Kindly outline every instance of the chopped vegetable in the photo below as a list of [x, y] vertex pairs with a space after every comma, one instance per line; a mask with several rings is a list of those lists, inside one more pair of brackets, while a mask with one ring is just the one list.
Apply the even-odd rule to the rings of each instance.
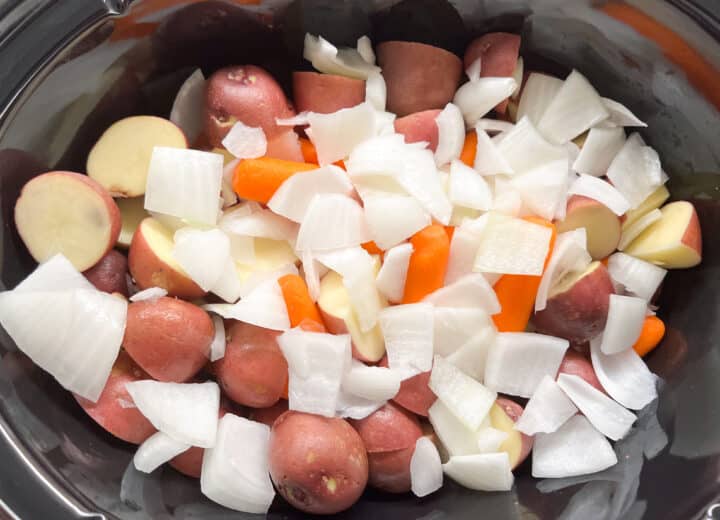
[[317, 165], [306, 163], [300, 163], [264, 157], [264, 158], [240, 160], [233, 174], [232, 187], [239, 197], [267, 204], [282, 184], [293, 175], [298, 172], [316, 169]]
[[450, 241], [446, 232], [442, 226], [436, 224], [427, 227], [415, 234], [410, 241], [413, 247], [413, 252], [410, 258], [402, 303], [418, 303], [426, 296], [443, 286], [449, 253]]

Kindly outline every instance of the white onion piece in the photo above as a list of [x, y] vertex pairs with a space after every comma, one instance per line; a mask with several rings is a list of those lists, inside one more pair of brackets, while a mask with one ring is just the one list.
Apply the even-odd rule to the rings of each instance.
[[387, 251], [385, 253], [382, 265], [376, 277], [376, 285], [378, 290], [392, 303], [399, 303], [402, 299], [404, 291], [409, 263], [413, 250], [413, 245], [406, 243], [394, 247]]
[[502, 175], [498, 175], [493, 178], [493, 213], [513, 217], [519, 217], [523, 212], [523, 204], [522, 197], [520, 193], [513, 184], [510, 176]]
[[300, 227], [297, 238], [296, 249], [300, 251], [308, 250], [319, 251], [354, 247], [371, 240], [371, 238], [362, 208], [356, 201], [346, 196], [337, 194], [320, 194], [313, 198], [307, 210], [306, 216]]
[[204, 450], [200, 483], [202, 493], [211, 500], [231, 509], [252, 514], [266, 514], [271, 506], [275, 493], [269, 474], [269, 451], [270, 429], [265, 425], [229, 413], [219, 420], [217, 431], [217, 443], [213, 448]]
[[224, 166], [221, 184], [221, 196], [223, 209], [231, 206], [237, 203], [238, 199], [237, 195], [234, 191], [232, 184], [233, 175], [239, 161], [239, 159], [235, 159]]
[[133, 458], [133, 464], [137, 470], [146, 473], [150, 473], [163, 464], [171, 460], [178, 455], [190, 448], [189, 444], [177, 441], [163, 432], [157, 432], [144, 441], [139, 447]]
[[479, 80], [482, 68], [482, 60], [480, 56], [474, 61], [472, 62], [465, 72], [467, 76], [471, 82]]
[[301, 256], [302, 258], [302, 269], [304, 277], [311, 299], [316, 302], [319, 297], [320, 291], [320, 280], [321, 276], [326, 269], [321, 265], [315, 259], [311, 251], [304, 251]]
[[648, 301], [652, 298], [665, 277], [667, 270], [645, 261], [631, 256], [624, 253], [616, 253], [610, 256], [608, 263], [608, 270], [611, 277], [615, 282], [620, 284], [628, 291], [635, 295]]
[[308, 116], [310, 135], [317, 152], [319, 164], [323, 166], [346, 158], [358, 144], [374, 136], [376, 132], [375, 108], [369, 103], [365, 102], [353, 107], [344, 109], [328, 114], [310, 113]]
[[[63, 290], [58, 287], [48, 291], [35, 290], [43, 281], [44, 276], [37, 275], [30, 283], [19, 286], [20, 290], [0, 292], [0, 323], [13, 340], [19, 349], [41, 368], [52, 375], [66, 389], [94, 402], [98, 399], [105, 385], [118, 354], [125, 330], [127, 311], [127, 301], [94, 289]], [[61, 282], [69, 285], [74, 283], [68, 277]], [[38, 316], [42, 316], [42, 326], [38, 326]], [[51, 269], [45, 264], [45, 274]]]
[[209, 304], [202, 307], [206, 310], [215, 313], [227, 319], [233, 319], [258, 326], [274, 330], [285, 330], [291, 327], [287, 312], [287, 308], [279, 285], [276, 280], [270, 280], [262, 283], [253, 289], [250, 293], [235, 304]]
[[632, 348], [640, 335], [646, 315], [647, 307], [647, 301], [641, 298], [611, 294], [609, 298], [609, 305], [607, 319], [601, 344], [601, 351], [605, 354], [615, 354]]
[[444, 191], [434, 160], [432, 151], [415, 147], [408, 144], [402, 158], [404, 166], [401, 174], [396, 177], [398, 183], [411, 195], [437, 220], [444, 225], [448, 225], [452, 212], [452, 207]]
[[474, 169], [481, 175], [511, 174], [514, 173], [512, 168], [507, 161], [494, 142], [490, 138], [485, 131], [478, 126], [476, 129], [478, 140], [474, 165]]
[[532, 333], [499, 333], [489, 351], [486, 362], [484, 380], [484, 384], [489, 388], [495, 391], [522, 397], [531, 397], [545, 376], [554, 377], [558, 371], [563, 357], [569, 345], [567, 340], [550, 336]]
[[548, 106], [538, 124], [538, 130], [551, 141], [560, 144], [568, 142], [605, 119], [610, 115], [598, 93], [586, 78], [576, 70], [573, 70]]
[[350, 365], [351, 358], [350, 335], [336, 335], [306, 331], [296, 328], [285, 332], [276, 339], [288, 362], [289, 372], [288, 394], [289, 398], [289, 409], [331, 417], [335, 416], [343, 375]]
[[292, 127], [297, 126], [304, 126], [309, 124], [308, 117], [309, 113], [308, 111], [304, 111], [299, 113], [294, 116], [287, 118], [275, 118], [276, 125], [281, 126], [288, 126]]
[[512, 185], [520, 195], [524, 209], [547, 220], [553, 220], [559, 207], [566, 205], [568, 189], [567, 181], [568, 163], [567, 159], [560, 159], [543, 165], [511, 178]]
[[299, 138], [293, 129], [289, 129], [268, 140], [266, 156], [268, 157], [297, 162], [304, 162], [304, 158]]
[[361, 55], [358, 49], [344, 48], [339, 49], [320, 36], [314, 36], [308, 33], [305, 36], [303, 57], [312, 63], [313, 67], [320, 72], [339, 75], [357, 79], [366, 79], [372, 72], [379, 73], [380, 68], [365, 60], [363, 55], [369, 58], [368, 47], [366, 41], [359, 45], [363, 52]]
[[552, 433], [562, 426], [566, 421], [577, 413], [578, 409], [558, 385], [552, 376], [545, 375], [525, 407], [523, 413], [514, 425], [515, 429], [527, 435], [534, 435], [538, 433]]
[[446, 286], [455, 282], [472, 272], [476, 255], [480, 244], [481, 236], [463, 227], [457, 227], [454, 232], [450, 245], [449, 257], [444, 282]]
[[664, 182], [660, 160], [656, 151], [645, 144], [639, 135], [635, 133], [630, 136], [613, 160], [607, 171], [607, 177], [629, 202], [632, 209], [636, 208]]
[[434, 312], [434, 353], [444, 357], [449, 356], [470, 340], [473, 335], [487, 328], [494, 328], [489, 315], [480, 308], [435, 307]]
[[640, 356], [631, 348], [619, 353], [610, 355], [604, 354], [600, 349], [601, 337], [590, 341], [592, 364], [599, 381], [610, 396], [622, 405], [629, 409], [640, 410], [657, 397], [656, 382], [656, 376], [650, 372], [647, 366]]
[[384, 337], [389, 368], [399, 373], [403, 380], [420, 373], [431, 370], [433, 361], [433, 306], [427, 302], [387, 307], [380, 312], [379, 323]]
[[476, 332], [461, 346], [445, 359], [454, 365], [467, 375], [477, 380], [482, 382], [484, 375], [487, 355], [491, 346], [495, 342], [496, 331], [494, 327], [486, 327]]
[[430, 303], [437, 307], [468, 308], [479, 308], [491, 315], [496, 314], [500, 311], [500, 306], [495, 293], [485, 277], [479, 273], [472, 273], [461, 278], [450, 285], [440, 288], [424, 298], [424, 302]]
[[62, 253], [59, 253], [37, 266], [33, 272], [17, 285], [13, 291], [14, 293], [40, 291], [69, 291], [77, 289], [95, 291], [95, 287], [84, 277]]
[[172, 106], [169, 119], [179, 127], [185, 135], [189, 143], [193, 143], [200, 134], [203, 129], [205, 123], [204, 119], [205, 111], [205, 90], [206, 82], [201, 69], [196, 69], [184, 82], [179, 89]]
[[169, 293], [165, 289], [158, 287], [151, 287], [144, 290], [138, 292], [128, 298], [131, 302], [146, 301], [148, 300], [153, 301], [165, 296]]
[[632, 224], [622, 231], [621, 239], [618, 245], [618, 250], [622, 251], [631, 244], [634, 239], [638, 237], [641, 233], [651, 225], [659, 220], [662, 216], [662, 212], [658, 209], [654, 209], [636, 220]]
[[622, 128], [605, 128], [595, 127], [591, 128], [580, 151], [578, 156], [573, 164], [573, 170], [581, 174], [585, 174], [600, 177], [605, 175], [612, 161], [623, 146], [625, 142], [625, 134]]
[[428, 418], [436, 434], [447, 451], [451, 456], [460, 455], [466, 455], [479, 453], [478, 441], [476, 432], [466, 427], [440, 399], [437, 399], [428, 410]]
[[375, 64], [376, 58], [374, 51], [372, 47], [372, 43], [369, 37], [364, 35], [357, 39], [356, 48], [358, 53], [362, 58], [366, 62], [370, 64]]
[[336, 416], [342, 418], [346, 418], [358, 420], [363, 419], [370, 415], [385, 405], [388, 401], [374, 401], [365, 399], [341, 390], [338, 397], [336, 408]]
[[557, 383], [583, 414], [597, 430], [612, 440], [619, 440], [625, 436], [636, 419], [635, 415], [611, 399], [578, 376], [566, 374], [559, 374]]
[[203, 290], [207, 291], [214, 287], [222, 274], [230, 255], [230, 242], [227, 236], [220, 229], [213, 229], [206, 231], [187, 227], [177, 230], [174, 236], [174, 246], [172, 250], [172, 255], [193, 281], [199, 285]]
[[562, 478], [595, 473], [617, 464], [617, 457], [610, 444], [604, 436], [594, 428], [586, 418], [580, 415], [575, 415], [556, 431], [552, 433], [540, 433], [535, 436], [532, 459], [532, 475], [537, 478]]
[[621, 193], [611, 184], [599, 178], [583, 174], [578, 177], [570, 187], [569, 194], [579, 195], [587, 197], [597, 201], [604, 205], [614, 213], [619, 216], [625, 214], [629, 209], [629, 203]]
[[602, 97], [602, 101], [606, 108], [610, 114], [608, 122], [621, 127], [647, 127], [648, 125], [635, 116], [629, 109], [620, 103], [611, 99]]
[[456, 366], [439, 356], [435, 356], [428, 386], [450, 411], [470, 430], [477, 431], [489, 412], [497, 397], [497, 393], [487, 388], [460, 370]]
[[464, 84], [456, 91], [453, 102], [459, 108], [463, 115], [465, 122], [468, 127], [473, 127], [477, 121], [493, 109], [498, 104], [511, 96], [517, 87], [515, 80], [509, 77], [485, 77], [477, 80], [468, 82]]
[[476, 434], [478, 447], [480, 453], [493, 453], [498, 452], [502, 443], [506, 440], [509, 435], [507, 432], [491, 427], [481, 427]]
[[514, 101], [518, 98], [520, 94], [524, 76], [524, 61], [522, 57], [518, 57], [515, 67], [513, 71], [512, 76], [516, 83], [516, 88], [511, 97]]
[[554, 283], [559, 280], [567, 273], [581, 270], [588, 266], [592, 260], [587, 250], [586, 241], [586, 232], [583, 227], [569, 232], [561, 233], [557, 236], [550, 260], [542, 276], [535, 303], [535, 311], [537, 312], [545, 309], [549, 292]]
[[215, 225], [218, 215], [218, 200], [220, 196], [223, 171], [223, 157], [219, 154], [179, 148], [155, 147], [149, 164], [144, 206], [146, 210], [183, 219], [191, 223]]
[[499, 142], [495, 142], [498, 150], [515, 173], [521, 173], [555, 160], [567, 159], [567, 151], [565, 147], [552, 144], [545, 139], [529, 119], [526, 117], [519, 120], [510, 131], [498, 135], [503, 137]]
[[459, 160], [453, 160], [451, 164], [449, 184], [449, 198], [452, 203], [464, 207], [487, 211], [492, 208], [492, 193], [487, 183], [479, 173]]
[[177, 441], [205, 448], [212, 447], [215, 443], [220, 396], [219, 386], [214, 382], [196, 383], [172, 383], [149, 380], [126, 382], [126, 389], [142, 414], [159, 430]]
[[386, 250], [395, 246], [431, 224], [431, 217], [414, 197], [377, 193], [364, 195], [364, 213], [372, 240], [382, 249]]
[[261, 157], [266, 155], [268, 143], [263, 129], [258, 127], [250, 127], [239, 121], [232, 126], [228, 133], [222, 141], [223, 147], [238, 159], [251, 159]]
[[[254, 204], [242, 203], [224, 212], [218, 227], [229, 234], [262, 238], [267, 238], [273, 240], [294, 240], [298, 233], [298, 228], [297, 224], [272, 211], [258, 207]], [[250, 211], [245, 209], [249, 207]]]
[[380, 176], [392, 177], [395, 172], [402, 171], [404, 167], [402, 157], [407, 145], [404, 141], [404, 137], [399, 134], [393, 133], [386, 135], [382, 135], [369, 139], [355, 147], [349, 157], [345, 162], [346, 170], [355, 183], [358, 179], [367, 176], [375, 177]]
[[502, 120], [492, 119], [486, 119], [484, 118], [477, 121], [476, 126], [475, 124], [476, 129], [480, 129], [486, 132], [503, 132], [511, 130], [514, 126], [514, 124], [510, 122]]
[[342, 381], [342, 389], [346, 392], [371, 401], [386, 401], [394, 397], [399, 391], [401, 380], [399, 375], [395, 372], [387, 368], [376, 366], [367, 366], [359, 362], [354, 362], [352, 367], [345, 375]]
[[448, 462], [443, 465], [444, 472], [455, 481], [466, 488], [481, 491], [508, 491], [512, 488], [514, 480], [510, 464], [508, 452], [488, 453], [472, 455], [452, 456]]
[[548, 228], [525, 220], [493, 214], [484, 230], [474, 265], [475, 271], [506, 274], [541, 275], [549, 250], [552, 231]]
[[443, 481], [443, 471], [440, 456], [435, 445], [429, 438], [423, 436], [417, 439], [412, 457], [410, 463], [410, 469], [411, 489], [414, 494], [419, 497], [424, 497], [436, 491], [442, 487]]
[[243, 294], [243, 284], [240, 279], [235, 261], [230, 257], [228, 257], [224, 267], [216, 283], [210, 290], [212, 292], [228, 303], [235, 303]]
[[209, 356], [211, 361], [216, 361], [224, 357], [226, 348], [227, 339], [223, 319], [213, 314], [212, 319], [214, 327], [214, 336], [210, 348]]
[[252, 293], [258, 287], [268, 282], [276, 281], [280, 278], [286, 275], [298, 275], [299, 271], [294, 263], [291, 262], [276, 269], [270, 270], [260, 269], [262, 270], [253, 271], [242, 281], [240, 289], [240, 296], [245, 297]]
[[517, 121], [527, 116], [534, 125], [538, 124], [545, 112], [547, 108], [553, 100], [563, 85], [563, 81], [559, 79], [542, 73], [532, 72], [529, 75], [523, 87], [518, 106], [517, 117]]
[[436, 165], [441, 166], [447, 164], [460, 157], [465, 139], [465, 127], [462, 114], [457, 106], [449, 102], [435, 119], [438, 129], [438, 142], [435, 154]]
[[366, 80], [365, 85], [365, 101], [371, 104], [378, 111], [384, 112], [386, 107], [387, 93], [387, 89], [385, 81], [381, 73], [371, 73]]

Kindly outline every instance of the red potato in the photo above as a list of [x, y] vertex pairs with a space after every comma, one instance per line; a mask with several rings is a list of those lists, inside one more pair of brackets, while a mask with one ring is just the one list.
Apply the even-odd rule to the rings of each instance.
[[629, 210], [621, 219], [623, 232], [634, 223], [652, 210], [660, 208], [667, 200], [670, 196], [670, 193], [665, 185], [661, 185], [642, 202], [637, 208]]
[[438, 128], [435, 120], [442, 110], [427, 110], [405, 116], [395, 120], [394, 127], [396, 132], [403, 135], [407, 143], [421, 142], [425, 142], [429, 143], [428, 148], [434, 152], [436, 150], [438, 142]]
[[410, 463], [416, 447], [414, 445], [404, 449], [387, 452], [368, 453], [369, 473], [368, 484], [373, 487], [389, 493], [405, 493], [411, 491], [411, 486]]
[[626, 253], [668, 269], [676, 269], [693, 267], [699, 264], [702, 258], [702, 240], [700, 223], [695, 208], [690, 202], [678, 201], [666, 205], [661, 209], [662, 217], [647, 228], [625, 249]]
[[389, 402], [382, 407], [364, 419], [350, 421], [362, 439], [366, 450], [370, 453], [389, 452], [414, 447], [416, 441], [422, 434], [420, 423], [417, 417], [404, 409]]
[[368, 459], [362, 440], [358, 434], [347, 421], [337, 418], [329, 418], [289, 410], [278, 418], [272, 426], [269, 450], [269, 467], [271, 477], [279, 493], [293, 506], [302, 511], [313, 514], [333, 514], [351, 507], [363, 493], [368, 479]]
[[341, 109], [353, 107], [365, 101], [365, 81], [332, 74], [323, 74], [315, 72], [297, 71], [293, 73], [293, 96], [296, 110], [300, 112], [307, 111], [325, 114], [335, 112]]
[[130, 443], [140, 444], [156, 432], [155, 428], [134, 404], [125, 386], [127, 383], [150, 378], [132, 359], [125, 351], [121, 350], [114, 364], [104, 389], [96, 403], [76, 395], [74, 397], [86, 413], [97, 423], [107, 431], [116, 437]]
[[119, 293], [127, 298], [128, 295], [127, 277], [128, 271], [128, 262], [126, 256], [115, 250], [110, 250], [100, 261], [91, 268], [83, 273], [84, 275], [98, 290], [110, 293]]
[[130, 273], [140, 289], [146, 289], [152, 287], [159, 287], [168, 291], [168, 295], [188, 299], [200, 298], [206, 294], [204, 290], [194, 282], [173, 257], [172, 252], [174, 245], [173, 231], [162, 224], [158, 220], [149, 217], [143, 220], [134, 234], [129, 250], [128, 260]]
[[616, 250], [621, 238], [621, 225], [620, 218], [609, 209], [598, 201], [583, 196], [575, 195], [568, 200], [565, 220], [557, 223], [557, 232], [561, 233], [584, 227], [587, 233], [587, 249], [593, 259], [600, 260], [607, 257]]
[[205, 133], [211, 145], [217, 147], [221, 146], [222, 140], [236, 122], [240, 121], [249, 127], [261, 127], [269, 140], [288, 129], [286, 127], [280, 127], [275, 123], [275, 118], [286, 118], [294, 116], [295, 112], [280, 86], [270, 74], [262, 68], [252, 65], [226, 67], [218, 70], [208, 79], [206, 97]]
[[568, 350], [565, 355], [561, 363], [558, 374], [565, 374], [577, 376], [584, 380], [595, 388], [604, 393], [604, 389], [598, 379], [593, 368], [591, 363], [586, 356], [572, 350]]
[[[500, 32], [486, 34], [472, 41], [467, 48], [464, 57], [464, 64], [465, 70], [479, 58], [481, 59], [481, 77], [512, 77], [518, 60], [521, 40], [519, 35]], [[501, 113], [505, 113], [508, 105], [508, 99], [497, 105], [496, 110]]]
[[41, 263], [61, 252], [80, 271], [85, 271], [97, 263], [116, 243], [120, 232], [121, 220], [119, 209], [107, 191], [99, 184], [87, 176], [67, 171], [54, 171], [37, 176], [25, 184], [15, 205], [14, 217], [17, 230], [23, 242], [34, 259]]
[[535, 313], [532, 321], [539, 332], [564, 338], [575, 344], [579, 344], [588, 341], [600, 333], [604, 329], [607, 318], [610, 295], [615, 292], [608, 270], [601, 262], [593, 262], [582, 272], [574, 272], [569, 274], [562, 279], [551, 289], [545, 309]]
[[[416, 375], [401, 382], [400, 389], [393, 399], [394, 402], [413, 413], [424, 417], [428, 417], [428, 411], [437, 398], [429, 387], [430, 371]], [[387, 367], [388, 363], [387, 357], [383, 357], [378, 366]]]
[[300, 162], [304, 162], [304, 159], [299, 138], [293, 129], [288, 127], [288, 130], [267, 141], [267, 147], [266, 156], [269, 157], [289, 161]]
[[168, 297], [162, 297], [155, 300], [145, 300], [128, 304], [127, 321], [123, 346], [136, 363], [155, 379], [166, 382], [186, 382], [205, 366], [211, 343], [214, 337], [214, 328], [212, 320], [204, 310], [188, 302]]
[[534, 441], [534, 437], [522, 433], [514, 429], [514, 425], [524, 411], [523, 407], [517, 403], [509, 399], [500, 396], [490, 411], [490, 421], [493, 427], [502, 431], [509, 435], [506, 439], [500, 446], [500, 450], [508, 453], [512, 470], [520, 465], [527, 457], [531, 451]]
[[271, 407], [280, 399], [288, 377], [288, 365], [277, 343], [278, 332], [242, 322], [233, 321], [228, 328], [225, 356], [214, 363], [214, 368], [218, 382], [225, 393], [231, 400], [243, 405], [259, 408]]
[[265, 424], [271, 428], [276, 419], [288, 410], [288, 401], [281, 399], [273, 406], [266, 408], [261, 408], [252, 410], [249, 417], [251, 420]]
[[459, 84], [462, 73], [462, 62], [455, 54], [440, 48], [420, 43], [401, 41], [387, 41], [377, 46], [377, 59], [387, 86], [387, 110], [401, 117], [417, 112], [433, 109], [441, 109], [452, 100]]

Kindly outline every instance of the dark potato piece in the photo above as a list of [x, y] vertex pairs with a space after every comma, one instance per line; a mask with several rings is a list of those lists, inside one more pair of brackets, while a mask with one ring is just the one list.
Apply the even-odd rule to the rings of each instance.
[[[401, 382], [400, 390], [393, 399], [393, 401], [409, 411], [414, 413], [423, 417], [427, 417], [429, 408], [433, 405], [437, 398], [428, 385], [431, 373], [431, 371], [427, 371], [416, 375]], [[387, 356], [380, 361], [379, 366], [386, 367], [388, 366]]]
[[[520, 35], [500, 32], [486, 34], [472, 41], [467, 48], [464, 57], [464, 64], [465, 70], [480, 57], [481, 59], [481, 77], [512, 77], [518, 60], [521, 41]], [[504, 114], [507, 108], [508, 100], [504, 100], [495, 108], [499, 113]]]
[[389, 402], [382, 407], [363, 419], [350, 421], [362, 439], [366, 449], [369, 453], [394, 451], [414, 447], [416, 441], [423, 433], [418, 419], [415, 415]]
[[288, 410], [288, 401], [281, 399], [273, 406], [266, 408], [260, 408], [252, 410], [249, 417], [251, 420], [265, 424], [271, 428], [276, 419]]
[[438, 127], [435, 121], [441, 110], [428, 110], [408, 115], [395, 120], [394, 125], [395, 131], [405, 137], [405, 142], [410, 143], [427, 141], [429, 150], [435, 151], [438, 143]]
[[295, 71], [293, 75], [293, 96], [295, 107], [298, 112], [308, 111], [325, 114], [335, 112], [341, 109], [352, 107], [365, 102], [365, 81], [357, 79], [336, 75], [304, 71]]
[[128, 295], [127, 277], [128, 271], [128, 260], [123, 254], [113, 249], [108, 252], [97, 264], [83, 273], [88, 280], [99, 290], [109, 293], [119, 293], [127, 297]]

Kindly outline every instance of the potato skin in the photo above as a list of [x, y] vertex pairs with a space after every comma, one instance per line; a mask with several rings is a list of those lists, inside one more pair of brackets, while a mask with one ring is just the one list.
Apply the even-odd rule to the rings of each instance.
[[368, 453], [369, 473], [368, 484], [373, 487], [386, 492], [393, 493], [405, 493], [411, 491], [410, 462], [415, 449], [414, 445], [404, 449], [387, 452]]
[[307, 71], [294, 71], [293, 76], [293, 97], [296, 110], [300, 112], [309, 111], [325, 114], [335, 112], [341, 109], [353, 107], [365, 101], [365, 81], [332, 74], [324, 74]]
[[[393, 399], [394, 402], [409, 411], [423, 417], [427, 417], [429, 408], [433, 405], [437, 398], [429, 387], [429, 382], [431, 371], [427, 371], [416, 375], [401, 382], [400, 389]], [[380, 361], [379, 366], [388, 367], [387, 356]]]
[[[464, 65], [466, 69], [479, 58], [481, 58], [481, 77], [511, 77], [517, 64], [521, 40], [520, 36], [512, 33], [497, 32], [495, 33], [488, 33], [474, 40], [468, 45], [464, 57]], [[508, 105], [508, 100], [503, 100], [495, 109], [500, 113], [505, 113]]]
[[409, 143], [425, 141], [429, 143], [428, 148], [434, 152], [438, 146], [439, 132], [438, 127], [435, 120], [442, 110], [435, 109], [414, 113], [395, 120], [394, 125], [395, 131], [405, 137], [405, 142]]
[[83, 409], [97, 424], [116, 437], [130, 443], [140, 444], [156, 432], [155, 428], [135, 406], [125, 386], [126, 383], [150, 378], [132, 359], [125, 351], [121, 350], [115, 363], [105, 386], [96, 404], [80, 396], [72, 394]]
[[389, 401], [382, 407], [363, 419], [350, 421], [352, 425], [358, 432], [368, 453], [385, 452], [395, 451], [414, 446], [416, 439], [422, 435], [422, 430], [418, 418], [414, 415]]
[[127, 297], [128, 295], [128, 289], [126, 276], [128, 273], [128, 259], [119, 251], [112, 249], [91, 268], [83, 273], [86, 278], [99, 290], [109, 293], [119, 293]]
[[266, 408], [260, 408], [252, 410], [249, 416], [251, 420], [262, 423], [270, 427], [274, 424], [275, 420], [288, 410], [288, 401], [281, 399], [273, 406]]
[[236, 403], [257, 408], [269, 407], [277, 403], [282, 394], [288, 375], [288, 365], [277, 343], [278, 332], [245, 323], [235, 321], [229, 324], [225, 356], [214, 363], [214, 369], [219, 383], [225, 394]]
[[214, 336], [213, 322], [205, 311], [190, 303], [169, 297], [130, 303], [128, 307], [127, 322], [123, 346], [132, 358], [155, 379], [166, 382], [185, 382], [194, 376], [206, 363], [210, 345]]
[[569, 349], [566, 353], [561, 362], [558, 374], [565, 374], [577, 376], [584, 380], [601, 392], [605, 393], [604, 389], [597, 377], [591, 363], [587, 357], [573, 350]]
[[313, 514], [332, 514], [345, 510], [354, 504], [364, 491], [368, 477], [368, 459], [362, 440], [346, 420], [292, 411], [288, 411], [279, 417], [272, 426], [269, 450], [269, 465], [271, 477], [280, 494], [293, 506], [302, 511]]
[[[524, 411], [524, 407], [510, 399], [503, 397], [498, 397], [496, 400], [496, 404], [507, 416], [513, 423], [517, 422]], [[534, 443], [534, 437], [515, 431], [517, 433], [521, 436], [520, 452], [517, 460], [513, 466], [513, 469], [523, 463], [530, 453]]]
[[205, 133], [211, 145], [218, 147], [235, 122], [240, 121], [249, 126], [262, 128], [269, 140], [286, 129], [277, 125], [274, 118], [286, 118], [294, 116], [295, 112], [280, 86], [270, 74], [262, 68], [252, 65], [225, 67], [217, 71], [208, 79], [206, 98]]

